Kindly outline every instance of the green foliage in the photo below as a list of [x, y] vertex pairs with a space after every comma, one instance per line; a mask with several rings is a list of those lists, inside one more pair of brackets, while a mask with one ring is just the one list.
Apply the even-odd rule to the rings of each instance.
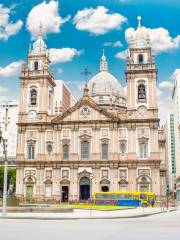
[[[14, 168], [8, 168], [8, 190], [9, 188], [10, 183], [11, 184], [11, 186], [12, 184], [15, 191], [16, 177], [16, 169]], [[4, 166], [0, 166], [0, 192], [4, 191], [3, 190], [4, 178]]]

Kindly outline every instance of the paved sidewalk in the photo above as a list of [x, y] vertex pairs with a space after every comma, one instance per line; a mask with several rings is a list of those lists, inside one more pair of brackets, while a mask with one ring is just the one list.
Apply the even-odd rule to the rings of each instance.
[[[124, 218], [131, 218], [144, 217], [157, 214], [166, 213], [167, 211], [166, 209], [156, 208], [137, 208], [135, 209], [120, 210], [112, 211], [105, 211], [89, 210], [85, 210], [75, 209], [73, 213], [7, 213], [7, 215], [6, 216], [2, 216], [1, 212], [0, 214], [0, 218], [11, 219], [30, 219], [51, 220], [57, 220], [68, 219], [66, 220], [75, 219], [103, 219]], [[172, 211], [177, 210], [176, 208], [170, 208], [169, 211]]]

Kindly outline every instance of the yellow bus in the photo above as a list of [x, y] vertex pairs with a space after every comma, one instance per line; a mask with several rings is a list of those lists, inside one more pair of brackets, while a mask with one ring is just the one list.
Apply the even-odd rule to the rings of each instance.
[[94, 195], [94, 203], [97, 204], [105, 204], [124, 206], [148, 206], [153, 205], [154, 207], [155, 201], [155, 196], [154, 192], [139, 192], [129, 191], [127, 192], [123, 191], [119, 191], [117, 192], [95, 192]]

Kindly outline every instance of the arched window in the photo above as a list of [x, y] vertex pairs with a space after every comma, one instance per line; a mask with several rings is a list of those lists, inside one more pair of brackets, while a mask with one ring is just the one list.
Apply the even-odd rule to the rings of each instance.
[[144, 84], [140, 84], [138, 87], [138, 100], [142, 101], [146, 100], [146, 89]]
[[120, 145], [120, 151], [121, 155], [123, 155], [124, 156], [126, 152], [126, 147], [127, 149], [126, 144], [126, 142], [121, 142]]
[[63, 158], [64, 160], [68, 160], [69, 158], [69, 145], [68, 144], [64, 144], [63, 147]]
[[140, 54], [138, 56], [138, 62], [139, 64], [143, 64], [144, 62], [143, 56], [144, 55]]
[[89, 158], [89, 142], [87, 141], [83, 141], [81, 144], [81, 159], [84, 160], [88, 160]]
[[147, 158], [148, 156], [148, 144], [146, 143], [140, 143], [139, 146], [139, 154], [141, 159]]
[[33, 88], [30, 92], [30, 105], [35, 106], [37, 103], [37, 91], [34, 89]]
[[35, 145], [33, 145], [31, 144], [27, 146], [28, 154], [28, 159], [35, 159]]
[[34, 64], [34, 69], [36, 72], [39, 68], [39, 66], [38, 61], [35, 61]]
[[103, 160], [107, 160], [108, 158], [108, 144], [107, 143], [103, 143], [102, 146], [102, 158]]

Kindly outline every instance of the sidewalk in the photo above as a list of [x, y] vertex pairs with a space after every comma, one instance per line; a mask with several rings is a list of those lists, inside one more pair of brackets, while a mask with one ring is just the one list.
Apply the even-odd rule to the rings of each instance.
[[[47, 220], [62, 220], [83, 219], [106, 219], [127, 218], [134, 218], [151, 216], [152, 215], [166, 213], [167, 211], [166, 209], [164, 210], [160, 208], [137, 208], [135, 209], [120, 210], [110, 211], [105, 211], [89, 210], [85, 210], [75, 209], [73, 213], [7, 213], [7, 215], [6, 216], [2, 216], [1, 212], [0, 215], [0, 219], [26, 219]], [[173, 211], [177, 210], [177, 208], [170, 208], [169, 211]]]

